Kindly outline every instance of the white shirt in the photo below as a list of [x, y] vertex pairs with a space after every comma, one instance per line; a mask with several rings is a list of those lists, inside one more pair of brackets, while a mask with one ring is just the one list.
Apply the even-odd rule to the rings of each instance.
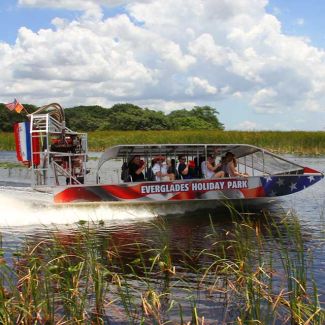
[[168, 165], [164, 164], [155, 163], [153, 167], [152, 166], [152, 171], [155, 176], [156, 181], [160, 181], [164, 180], [165, 176], [161, 176], [163, 177], [157, 175], [158, 172], [161, 172], [163, 174], [167, 174], [167, 166]]
[[214, 177], [215, 176], [215, 172], [210, 170], [210, 169], [207, 168], [207, 162], [205, 161], [204, 160], [201, 164], [201, 170], [204, 177], [205, 178], [210, 179]]
[[203, 161], [201, 164], [201, 171], [204, 179], [205, 178], [207, 177], [207, 170], [206, 161]]

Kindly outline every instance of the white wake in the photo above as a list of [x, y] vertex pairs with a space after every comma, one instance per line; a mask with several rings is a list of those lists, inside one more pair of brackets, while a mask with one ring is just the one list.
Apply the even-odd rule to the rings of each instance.
[[66, 205], [54, 204], [52, 195], [45, 193], [35, 191], [31, 188], [25, 187], [16, 187], [0, 186], [0, 227], [8, 227], [38, 225], [66, 225], [73, 224], [82, 220], [91, 222], [104, 221], [121, 222], [123, 219], [123, 223], [138, 221], [142, 219], [154, 218], [158, 216], [175, 215], [182, 215], [204, 208], [215, 208], [215, 202], [188, 202], [145, 203], [141, 204], [121, 203], [117, 202], [89, 203], [73, 205]]
[[35, 225], [68, 224], [72, 224], [81, 220], [85, 221], [126, 220], [143, 219], [152, 218], [156, 216], [151, 209], [144, 206], [134, 206], [134, 207], [102, 205], [76, 206], [60, 206], [52, 204], [52, 196], [48, 194], [34, 191], [30, 188], [8, 187], [0, 187], [0, 205], [1, 209], [0, 218], [0, 227], [9, 227]]

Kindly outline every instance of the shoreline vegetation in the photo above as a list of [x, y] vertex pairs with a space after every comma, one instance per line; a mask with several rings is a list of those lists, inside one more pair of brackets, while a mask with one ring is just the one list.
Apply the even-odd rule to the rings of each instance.
[[[102, 151], [108, 147], [126, 144], [166, 144], [164, 143], [209, 144], [217, 143], [226, 144], [232, 144], [236, 143], [241, 144], [249, 144], [264, 148], [272, 152], [282, 154], [290, 154], [316, 156], [325, 155], [325, 131], [319, 131], [314, 132], [308, 131], [231, 131], [209, 130], [181, 130], [137, 131], [97, 131], [88, 133], [88, 139], [89, 151]], [[0, 132], [0, 150], [5, 151], [15, 150], [15, 145], [13, 133], [5, 132]]]
[[[215, 108], [208, 106], [194, 106], [191, 110], [179, 109], [166, 114], [163, 112], [141, 107], [128, 103], [114, 104], [111, 108], [106, 108], [99, 106], [78, 106], [64, 109], [66, 122], [72, 130], [86, 131], [129, 130], [191, 130], [195, 129], [224, 130], [224, 125], [219, 121], [218, 112]], [[16, 114], [9, 111], [4, 104], [0, 104], [0, 131], [6, 132], [11, 131], [13, 123], [29, 120], [25, 114]], [[38, 108], [34, 105], [24, 104], [26, 111], [33, 114]]]
[[50, 232], [47, 239], [26, 238], [20, 249], [13, 253], [12, 261], [8, 261], [7, 249], [2, 248], [0, 292], [0, 318], [2, 324], [121, 324], [220, 324], [309, 324], [322, 325], [325, 320], [325, 312], [321, 302], [323, 298], [313, 273], [313, 253], [305, 247], [306, 243], [298, 218], [293, 213], [282, 216], [265, 215], [247, 218], [229, 207], [233, 222], [223, 231], [214, 229], [214, 220], [210, 217], [211, 229], [205, 237], [206, 248], [201, 251], [186, 252], [181, 250], [175, 253], [168, 238], [165, 221], [159, 218], [152, 223], [157, 232], [157, 241], [125, 237], [121, 240], [117, 235], [99, 235], [105, 223], [91, 224], [81, 221], [75, 231], [67, 233], [58, 231]]

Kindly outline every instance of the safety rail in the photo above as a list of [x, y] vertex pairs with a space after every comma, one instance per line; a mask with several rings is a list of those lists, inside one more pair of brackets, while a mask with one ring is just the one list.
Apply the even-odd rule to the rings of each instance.
[[32, 187], [38, 187], [53, 186], [73, 184], [81, 184], [85, 178], [86, 172], [86, 164], [88, 152], [87, 145], [87, 134], [75, 132], [65, 126], [64, 109], [58, 104], [54, 103], [40, 108], [35, 112], [29, 115], [30, 121], [31, 162], [32, 174]]
[[[74, 176], [72, 176], [71, 169], [71, 167], [68, 168], [70, 169], [65, 169], [56, 162], [54, 161], [52, 161], [52, 166], [54, 171], [54, 175], [55, 181], [57, 186], [60, 185], [58, 177], [61, 176], [65, 176], [68, 181], [69, 184], [81, 184], [81, 182]], [[57, 173], [59, 172], [60, 174]]]

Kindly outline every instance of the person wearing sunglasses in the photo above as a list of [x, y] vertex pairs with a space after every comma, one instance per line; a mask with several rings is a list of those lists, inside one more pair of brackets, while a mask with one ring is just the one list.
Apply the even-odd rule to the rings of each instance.
[[178, 158], [179, 162], [178, 167], [178, 172], [182, 179], [189, 179], [193, 178], [193, 174], [194, 172], [193, 168], [189, 162], [187, 165], [186, 161], [186, 157], [182, 155], [181, 154]]

